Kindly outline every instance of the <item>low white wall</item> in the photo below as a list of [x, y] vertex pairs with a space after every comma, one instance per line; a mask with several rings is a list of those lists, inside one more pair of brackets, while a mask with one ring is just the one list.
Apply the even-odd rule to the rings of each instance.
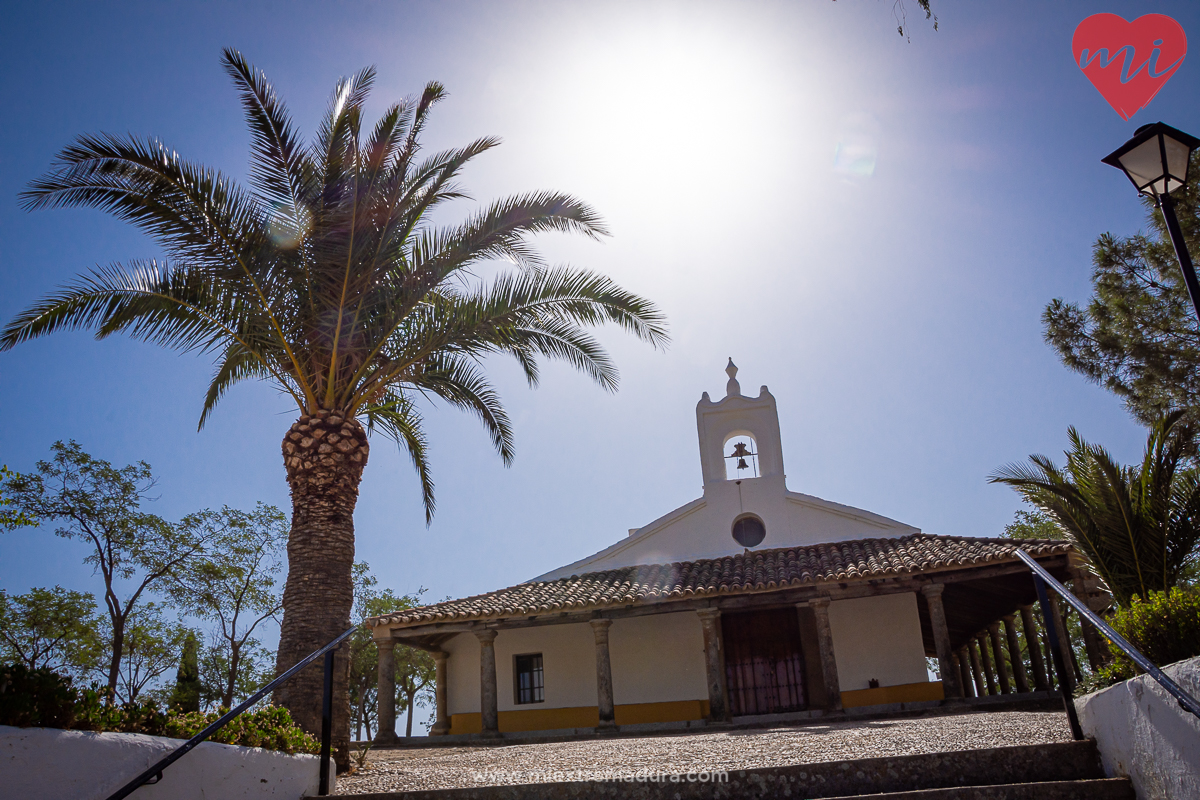
[[[0, 726], [0, 796], [33, 800], [102, 800], [181, 744], [180, 740], [124, 733], [100, 733]], [[311, 755], [289, 755], [274, 751], [204, 742], [166, 769], [161, 783], [139, 788], [132, 797], [142, 800], [211, 800], [215, 798], [251, 798], [268, 797], [296, 799], [317, 793], [319, 776], [319, 757]]]
[[829, 619], [841, 691], [868, 689], [870, 679], [877, 679], [881, 687], [927, 682], [929, 677], [926, 665], [916, 595], [910, 592], [854, 599], [834, 601], [829, 606]]
[[[1177, 800], [1200, 797], [1200, 720], [1185, 710], [1151, 677], [1144, 675], [1075, 700], [1076, 708], [1085, 735], [1096, 740], [1107, 776], [1129, 776], [1140, 800]], [[1165, 667], [1163, 671], [1193, 697], [1200, 697], [1200, 658], [1194, 658]]]

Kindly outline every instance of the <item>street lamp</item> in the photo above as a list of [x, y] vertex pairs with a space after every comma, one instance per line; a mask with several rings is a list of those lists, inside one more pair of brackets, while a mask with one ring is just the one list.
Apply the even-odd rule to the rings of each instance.
[[1200, 320], [1200, 291], [1192, 261], [1182, 234], [1175, 210], [1175, 202], [1169, 194], [1186, 183], [1191, 152], [1200, 147], [1200, 140], [1158, 121], [1138, 128], [1134, 136], [1117, 150], [1104, 158], [1102, 162], [1122, 170], [1140, 193], [1152, 197], [1162, 212], [1185, 279], [1185, 284], [1197, 315]]

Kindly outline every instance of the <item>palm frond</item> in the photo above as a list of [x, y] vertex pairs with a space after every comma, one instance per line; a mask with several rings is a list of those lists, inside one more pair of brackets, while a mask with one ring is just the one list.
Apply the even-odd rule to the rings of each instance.
[[410, 398], [405, 394], [394, 390], [386, 393], [377, 404], [366, 407], [363, 412], [367, 420], [368, 433], [377, 428], [408, 453], [420, 480], [427, 525], [431, 523], [436, 507], [434, 491], [435, 486], [430, 473], [427, 454], [428, 443], [422, 427], [423, 421]]
[[[364, 106], [376, 76], [372, 67], [338, 83], [316, 137], [306, 146], [269, 81], [238, 52], [227, 48], [221, 61], [236, 88], [252, 137], [248, 191], [216, 170], [190, 163], [157, 140], [102, 134], [78, 137], [20, 197], [25, 209], [83, 207], [101, 210], [141, 228], [165, 250], [169, 260], [94, 269], [16, 316], [0, 334], [0, 350], [59, 329], [87, 329], [102, 337], [119, 333], [180, 350], [212, 353], [215, 364], [198, 423], [203, 426], [220, 400], [238, 382], [251, 378], [270, 380], [292, 395], [302, 413], [327, 411], [361, 418], [407, 450], [418, 472], [429, 517], [434, 508], [425, 437], [412, 398], [437, 398], [479, 417], [506, 465], [514, 457], [511, 424], [483, 369], [485, 358], [498, 354], [514, 357], [531, 386], [537, 384], [541, 358], [564, 360], [608, 390], [617, 388], [617, 367], [589, 330], [610, 322], [658, 348], [668, 343], [665, 318], [654, 305], [600, 275], [564, 267], [548, 268], [533, 241], [540, 232], [566, 232], [598, 239], [609, 234], [596, 210], [569, 195], [549, 191], [520, 194], [488, 204], [459, 224], [439, 228], [430, 218], [444, 203], [469, 198], [460, 181], [467, 164], [500, 143], [492, 136], [425, 156], [419, 143], [432, 107], [447, 96], [441, 84], [430, 81], [419, 98], [390, 105], [373, 126], [365, 126]], [[516, 264], [517, 270], [484, 280], [477, 267], [498, 260]]]

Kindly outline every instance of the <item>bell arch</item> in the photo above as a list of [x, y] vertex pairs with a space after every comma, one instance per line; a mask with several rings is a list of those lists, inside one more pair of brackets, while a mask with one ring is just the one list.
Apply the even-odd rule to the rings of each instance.
[[[783, 476], [784, 471], [776, 401], [765, 385], [761, 386], [757, 398], [742, 395], [736, 376], [738, 369], [730, 359], [726, 371], [729, 376], [726, 397], [714, 403], [706, 391], [697, 405], [697, 422], [704, 484], [727, 481], [727, 444], [742, 435], [754, 442], [756, 475], [740, 478], [746, 480], [764, 477]], [[753, 466], [747, 458], [747, 467]]]

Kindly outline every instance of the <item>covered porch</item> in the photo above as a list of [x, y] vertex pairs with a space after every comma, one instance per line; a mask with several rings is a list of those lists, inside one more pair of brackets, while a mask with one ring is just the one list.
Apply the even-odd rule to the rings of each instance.
[[[492, 738], [530, 732], [645, 730], [888, 710], [1050, 690], [1053, 681], [1033, 606], [1036, 598], [1029, 572], [1013, 555], [1020, 546], [1061, 580], [1083, 579], [1065, 542], [976, 539], [922, 535], [757, 551], [720, 559], [632, 567], [530, 584], [370, 620], [379, 649], [379, 744], [394, 741], [393, 647], [399, 644], [431, 651], [437, 664], [436, 720], [430, 734]], [[941, 680], [928, 680], [924, 657], [937, 658]], [[525, 669], [536, 653], [537, 673]]]

